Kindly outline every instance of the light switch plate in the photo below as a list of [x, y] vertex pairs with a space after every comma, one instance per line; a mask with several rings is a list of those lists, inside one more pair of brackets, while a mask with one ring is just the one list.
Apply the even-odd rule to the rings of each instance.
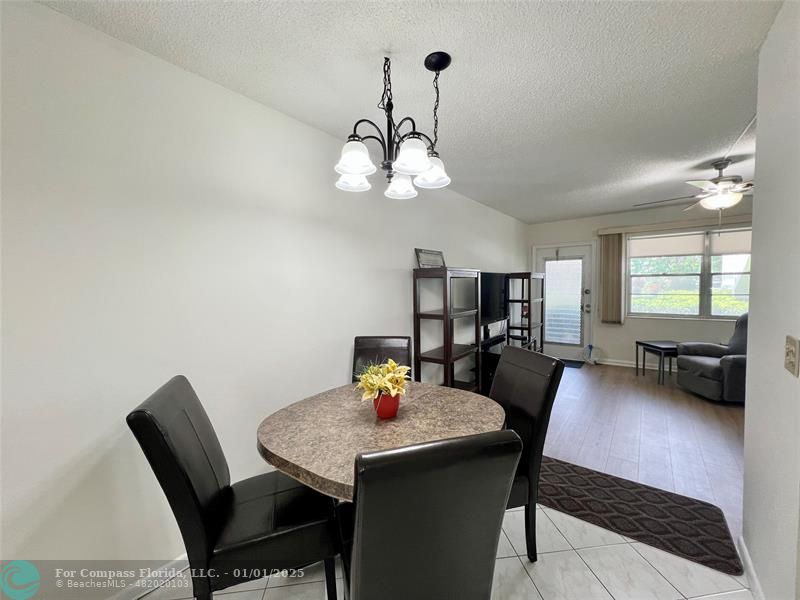
[[800, 339], [788, 335], [786, 336], [785, 351], [784, 366], [793, 376], [798, 377], [800, 376]]

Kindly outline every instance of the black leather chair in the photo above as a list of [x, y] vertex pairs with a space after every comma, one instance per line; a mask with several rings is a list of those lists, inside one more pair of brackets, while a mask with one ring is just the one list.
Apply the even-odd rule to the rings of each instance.
[[372, 363], [384, 363], [390, 358], [401, 365], [412, 366], [411, 360], [411, 338], [399, 336], [356, 336], [354, 340], [353, 375], [353, 382], [357, 381], [364, 368]]
[[336, 596], [334, 558], [339, 552], [337, 528], [333, 519], [333, 500], [277, 472], [259, 475], [231, 485], [228, 465], [211, 422], [187, 379], [177, 375], [127, 416], [127, 422], [150, 464], [169, 502], [182, 534], [193, 576], [194, 596], [202, 600], [211, 600], [213, 592], [259, 577], [258, 571], [297, 568], [323, 560], [325, 565], [328, 598], [334, 600]]
[[553, 405], [563, 372], [564, 363], [558, 359], [518, 347], [506, 346], [502, 351], [489, 396], [503, 407], [506, 413], [506, 426], [516, 432], [522, 440], [524, 448], [515, 476], [507, 508], [525, 506], [525, 525], [527, 556], [531, 562], [537, 561], [536, 540], [536, 505], [538, 497], [538, 483], [544, 444]]
[[497, 547], [506, 503], [523, 443], [514, 432], [507, 430], [428, 443], [385, 451], [361, 454], [356, 458], [354, 495], [355, 521], [350, 577], [350, 599], [355, 600], [490, 600]]
[[741, 403], [745, 402], [746, 365], [748, 314], [746, 313], [737, 318], [733, 334], [727, 345], [702, 342], [684, 342], [677, 345], [678, 385], [687, 390], [711, 400], [718, 401]]

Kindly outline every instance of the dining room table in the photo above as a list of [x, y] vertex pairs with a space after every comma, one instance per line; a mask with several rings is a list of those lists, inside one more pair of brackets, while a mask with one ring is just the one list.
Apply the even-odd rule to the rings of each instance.
[[392, 449], [427, 442], [500, 430], [505, 424], [505, 412], [501, 406], [487, 397], [461, 389], [409, 381], [396, 417], [384, 420], [377, 417], [371, 400], [364, 401], [352, 383], [322, 392], [293, 403], [266, 417], [260, 424], [257, 431], [258, 450], [265, 461], [287, 475], [312, 488], [339, 501], [349, 502], [353, 501], [355, 457], [361, 453]]

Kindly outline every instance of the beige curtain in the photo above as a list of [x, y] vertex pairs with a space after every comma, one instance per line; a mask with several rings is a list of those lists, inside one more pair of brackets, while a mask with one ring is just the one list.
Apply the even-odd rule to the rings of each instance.
[[623, 316], [622, 299], [624, 265], [623, 260], [623, 233], [600, 235], [600, 244], [599, 248], [600, 260], [600, 286], [601, 290], [600, 305], [601, 322], [621, 324]]

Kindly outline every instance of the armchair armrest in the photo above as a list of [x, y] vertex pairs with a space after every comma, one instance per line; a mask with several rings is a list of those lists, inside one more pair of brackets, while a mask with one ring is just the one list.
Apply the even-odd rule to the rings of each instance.
[[723, 373], [723, 400], [731, 402], [744, 402], [745, 396], [746, 372], [746, 355], [727, 355], [721, 358], [720, 363]]
[[707, 356], [721, 358], [728, 353], [728, 346], [720, 344], [701, 342], [686, 342], [677, 344], [677, 351], [678, 355], [692, 355]]

